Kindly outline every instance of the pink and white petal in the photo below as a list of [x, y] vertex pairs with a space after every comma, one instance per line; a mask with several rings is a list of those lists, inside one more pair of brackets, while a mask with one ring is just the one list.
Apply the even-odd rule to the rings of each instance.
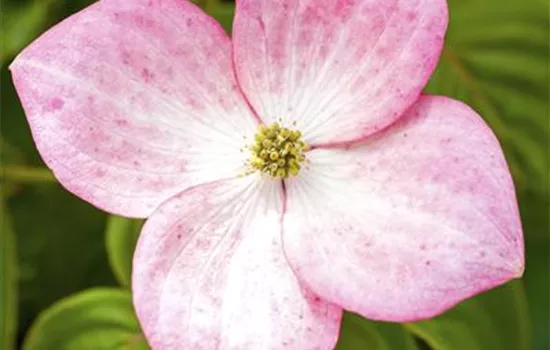
[[318, 149], [307, 154], [310, 164], [299, 177], [287, 182], [287, 201], [283, 233], [284, 249], [291, 265], [299, 278], [321, 297], [342, 307], [372, 319], [391, 321], [408, 321], [433, 317], [466, 298], [522, 275], [524, 267], [524, 251], [521, 227], [512, 179], [497, 139], [474, 111], [462, 103], [443, 97], [424, 96], [394, 125], [367, 142], [349, 149]]
[[80, 197], [105, 210], [122, 215], [140, 217], [148, 216], [163, 201], [193, 185], [232, 176], [239, 172], [245, 156], [240, 150], [244, 135], [253, 136], [256, 121], [237, 85], [232, 68], [230, 40], [217, 23], [188, 1], [153, 0], [105, 0], [94, 4], [52, 28], [23, 51], [10, 66], [14, 82], [28, 119], [35, 142], [44, 160], [65, 187]]
[[341, 309], [325, 302], [300, 286], [284, 256], [281, 245], [282, 187], [280, 181], [266, 180], [257, 175], [221, 181], [192, 188], [163, 204], [147, 221], [141, 234], [134, 258], [133, 285], [134, 304], [144, 332], [154, 349], [240, 349], [332, 349], [338, 336]]
[[233, 41], [235, 65], [238, 80], [250, 103], [264, 122], [269, 123], [281, 118], [284, 124], [296, 123], [297, 128], [303, 131], [305, 140], [311, 144], [321, 144], [347, 142], [361, 139], [394, 122], [418, 97], [435, 67], [441, 51], [448, 18], [446, 0], [238, 0], [233, 31]]

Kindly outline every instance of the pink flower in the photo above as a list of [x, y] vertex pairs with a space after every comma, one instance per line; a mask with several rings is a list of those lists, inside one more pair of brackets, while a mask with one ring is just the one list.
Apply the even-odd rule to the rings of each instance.
[[435, 316], [466, 298], [522, 275], [524, 265], [523, 242], [513, 183], [497, 139], [474, 110], [450, 98], [420, 95], [439, 58], [448, 17], [445, 0], [238, 0], [232, 42], [217, 23], [186, 0], [102, 0], [57, 25], [22, 52], [10, 68], [41, 156], [67, 189], [101, 209], [128, 217], [149, 218], [141, 234], [134, 260], [133, 287], [135, 307], [144, 332], [154, 349], [331, 349], [336, 342], [343, 308], [375, 320], [410, 321]]

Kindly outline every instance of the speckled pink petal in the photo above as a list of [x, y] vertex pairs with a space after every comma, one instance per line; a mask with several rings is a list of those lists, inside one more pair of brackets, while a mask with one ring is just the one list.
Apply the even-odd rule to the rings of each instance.
[[237, 86], [232, 69], [230, 40], [217, 23], [188, 1], [105, 0], [97, 3], [57, 25], [33, 43], [18, 56], [10, 67], [16, 88], [26, 113], [37, 146], [44, 160], [65, 187], [80, 197], [105, 210], [122, 215], [141, 217], [149, 215], [160, 203], [189, 186], [235, 175], [240, 172], [245, 154], [238, 149], [243, 146], [243, 135], [253, 135], [255, 120]]
[[252, 106], [267, 124], [281, 118], [287, 126], [296, 121], [296, 127], [304, 132], [306, 142], [314, 144], [346, 142], [363, 138], [395, 121], [418, 97], [436, 65], [439, 57], [447, 24], [447, 6], [444, 0], [238, 0], [233, 32], [235, 66], [239, 82]]
[[218, 182], [192, 188], [165, 203], [149, 218], [142, 231], [134, 258], [133, 285], [134, 304], [143, 329], [153, 349], [188, 350], [233, 349], [237, 350], [278, 349], [320, 350], [333, 348], [338, 335], [341, 309], [326, 303], [300, 287], [283, 254], [280, 238], [282, 207], [282, 190], [280, 181], [268, 180], [256, 175]]
[[287, 182], [287, 199], [283, 239], [285, 251], [291, 265], [299, 278], [315, 292], [325, 299], [371, 319], [394, 321], [409, 321], [431, 317], [444, 311], [464, 299], [522, 275], [524, 267], [523, 239], [513, 183], [497, 139], [476, 113], [464, 104], [447, 98], [425, 96], [420, 99], [399, 122], [367, 142], [350, 149], [318, 149], [307, 154], [310, 164], [298, 178]]

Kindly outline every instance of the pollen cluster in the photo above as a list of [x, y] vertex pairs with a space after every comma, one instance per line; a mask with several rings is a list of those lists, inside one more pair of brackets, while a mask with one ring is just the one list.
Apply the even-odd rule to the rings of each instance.
[[281, 127], [278, 123], [274, 123], [268, 126], [260, 125], [254, 139], [254, 144], [248, 147], [252, 154], [249, 160], [249, 166], [252, 171], [258, 170], [274, 178], [285, 178], [297, 175], [305, 159], [305, 153], [308, 149], [308, 145], [301, 140], [301, 132], [287, 128]]

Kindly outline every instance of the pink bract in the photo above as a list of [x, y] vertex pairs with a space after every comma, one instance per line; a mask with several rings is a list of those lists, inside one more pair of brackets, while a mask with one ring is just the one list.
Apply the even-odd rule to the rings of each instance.
[[[420, 95], [439, 59], [447, 23], [447, 7], [444, 0], [237, 0], [232, 42], [217, 22], [186, 0], [103, 0], [58, 24], [23, 51], [11, 65], [14, 82], [29, 121], [36, 145], [47, 165], [67, 189], [101, 209], [128, 217], [148, 218], [135, 251], [133, 278], [134, 305], [144, 331], [153, 349], [331, 349], [336, 342], [343, 308], [375, 320], [408, 321], [432, 317], [473, 295], [523, 275], [523, 240], [513, 183], [497, 139], [474, 110], [450, 98]], [[243, 152], [261, 122], [268, 124], [278, 120], [303, 132], [304, 140], [314, 147], [307, 154], [307, 164], [297, 176], [280, 181], [258, 173], [242, 176], [248, 154]]]

